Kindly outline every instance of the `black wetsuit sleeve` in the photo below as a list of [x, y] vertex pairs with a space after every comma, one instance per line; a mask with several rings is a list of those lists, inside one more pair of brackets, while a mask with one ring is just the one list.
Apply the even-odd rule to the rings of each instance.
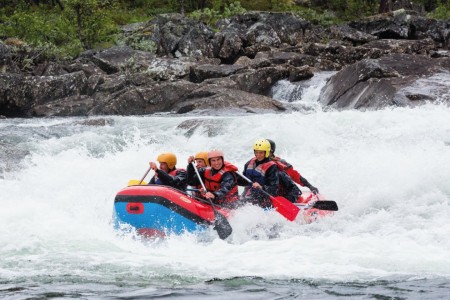
[[187, 177], [187, 184], [191, 186], [196, 186], [200, 185], [200, 181], [198, 180], [197, 175], [195, 171], [194, 167], [192, 164], [188, 164], [187, 169], [186, 175]]
[[263, 189], [271, 195], [273, 196], [277, 196], [278, 192], [279, 179], [278, 176], [278, 170], [276, 165], [272, 165], [266, 172], [266, 177], [265, 179], [266, 183], [263, 187]]
[[[237, 176], [237, 185], [242, 186], [247, 186], [252, 184], [250, 183], [245, 179], [238, 175]], [[242, 173], [245, 177], [245, 173], [247, 169], [248, 165], [249, 162], [247, 162], [244, 167], [244, 171]]]
[[222, 198], [227, 195], [230, 190], [234, 187], [236, 183], [234, 175], [230, 172], [226, 172], [222, 175], [222, 179], [221, 181], [219, 190], [218, 190], [212, 193], [218, 198]]

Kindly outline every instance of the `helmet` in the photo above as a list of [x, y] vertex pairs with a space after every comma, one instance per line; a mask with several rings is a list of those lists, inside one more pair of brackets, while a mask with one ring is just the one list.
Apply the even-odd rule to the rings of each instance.
[[265, 151], [266, 152], [265, 155], [266, 158], [269, 157], [271, 148], [270, 143], [267, 139], [258, 139], [255, 143], [253, 147], [253, 150], [261, 151]]
[[215, 149], [208, 152], [208, 162], [211, 158], [220, 157], [223, 159], [224, 156], [222, 151], [220, 150]]
[[267, 141], [269, 141], [271, 149], [271, 152], [274, 153], [276, 148], [276, 145], [274, 141], [270, 139], [267, 139]]
[[208, 153], [209, 152], [200, 152], [196, 154], [195, 157], [196, 160], [199, 159], [205, 160], [204, 161], [207, 166], [209, 166]]
[[177, 160], [175, 154], [168, 152], [160, 154], [157, 158], [157, 161], [160, 163], [166, 163], [171, 170], [175, 167]]

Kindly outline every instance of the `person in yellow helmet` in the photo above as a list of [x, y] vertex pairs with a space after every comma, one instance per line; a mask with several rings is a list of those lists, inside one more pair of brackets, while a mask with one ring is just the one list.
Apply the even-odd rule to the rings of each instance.
[[150, 180], [149, 184], [156, 184], [169, 186], [180, 190], [185, 191], [186, 189], [186, 171], [183, 169], [177, 169], [176, 167], [177, 159], [174, 153], [167, 152], [166, 153], [162, 153], [156, 158], [159, 163], [159, 169], [155, 162], [150, 162], [150, 168], [155, 171], [155, 175]]
[[194, 157], [196, 164], [197, 168], [204, 168], [208, 166], [209, 166], [208, 156], [208, 152], [198, 152]]
[[[208, 157], [208, 152], [198, 152], [193, 158], [193, 160], [195, 160], [197, 170], [198, 169], [205, 168], [209, 166]], [[187, 172], [187, 177], [188, 185], [187, 190], [189, 195], [192, 195], [197, 197], [201, 197], [201, 195], [199, 192], [202, 188], [201, 184], [200, 183], [192, 185], [189, 184], [189, 172]], [[189, 170], [189, 166], [188, 165], [187, 171]]]
[[239, 180], [237, 184], [246, 186], [243, 193], [244, 198], [252, 198], [252, 203], [257, 204], [263, 207], [269, 207], [272, 205], [268, 196], [258, 190], [261, 189], [273, 196], [277, 196], [278, 192], [279, 179], [278, 176], [278, 169], [276, 163], [270, 159], [270, 144], [268, 140], [264, 139], [259, 139], [253, 144], [254, 157], [245, 164], [243, 174], [254, 183], [249, 187], [247, 182]]

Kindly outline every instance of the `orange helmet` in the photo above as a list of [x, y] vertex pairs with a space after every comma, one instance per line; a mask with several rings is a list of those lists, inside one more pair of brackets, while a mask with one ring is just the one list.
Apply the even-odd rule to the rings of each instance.
[[195, 160], [200, 159], [204, 160], [205, 164], [208, 166], [209, 166], [208, 153], [209, 152], [200, 152], [195, 155]]
[[169, 169], [173, 170], [177, 162], [177, 158], [176, 158], [175, 154], [168, 152], [160, 154], [157, 158], [157, 161], [160, 163], [164, 162], [165, 163], [168, 165]]
[[217, 157], [221, 157], [223, 161], [224, 156], [222, 151], [220, 150], [215, 149], [208, 152], [208, 163], [210, 159], [213, 158]]

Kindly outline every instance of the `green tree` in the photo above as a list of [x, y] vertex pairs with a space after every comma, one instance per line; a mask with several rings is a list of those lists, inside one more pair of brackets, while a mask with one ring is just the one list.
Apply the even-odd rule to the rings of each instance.
[[79, 39], [84, 49], [92, 49], [96, 44], [109, 39], [116, 30], [116, 25], [113, 21], [110, 11], [116, 3], [112, 0], [64, 0], [65, 8], [65, 13], [67, 17], [73, 25], [76, 31], [78, 39]]

